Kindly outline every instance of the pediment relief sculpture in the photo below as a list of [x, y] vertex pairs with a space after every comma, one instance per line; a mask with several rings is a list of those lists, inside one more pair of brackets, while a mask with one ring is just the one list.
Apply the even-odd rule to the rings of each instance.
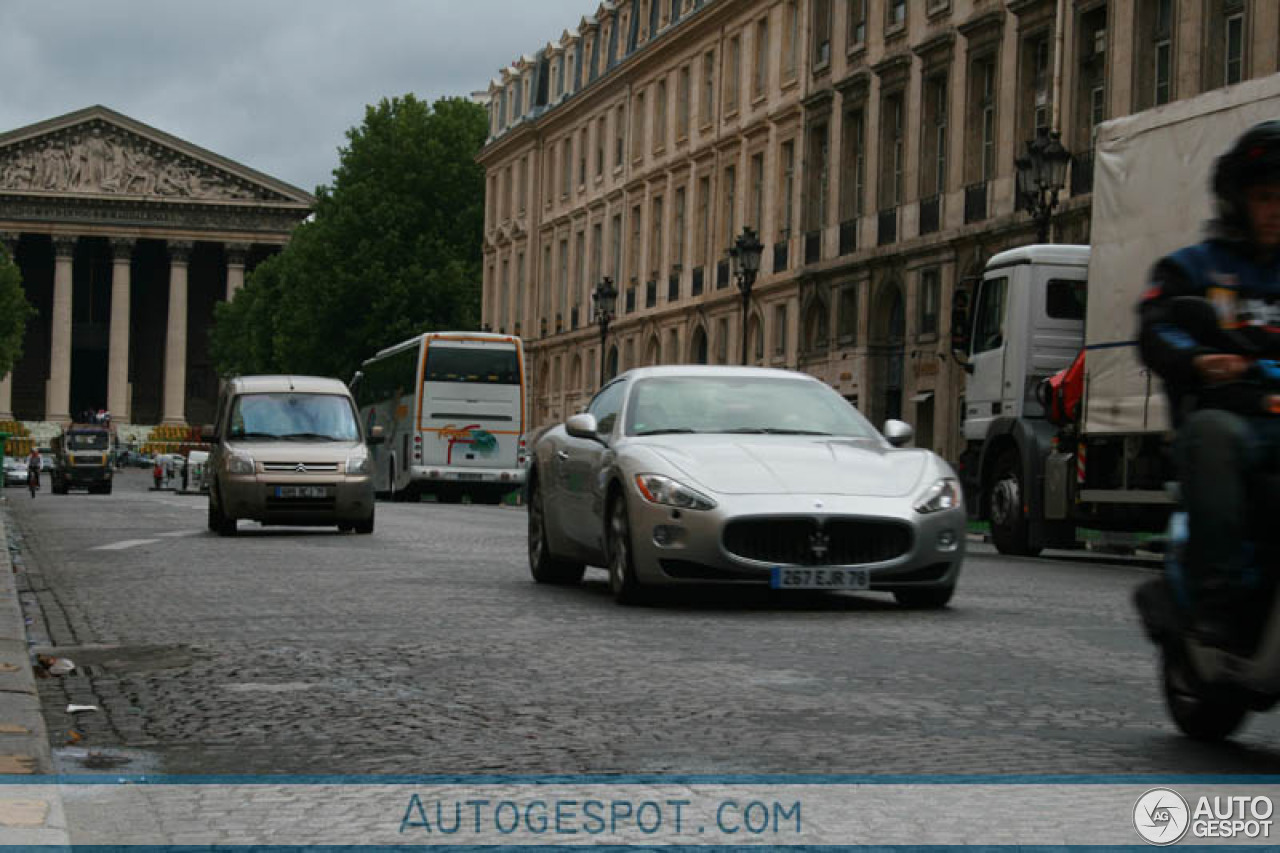
[[0, 148], [0, 190], [133, 196], [222, 201], [287, 201], [287, 197], [242, 179], [186, 154], [101, 122], [94, 122]]

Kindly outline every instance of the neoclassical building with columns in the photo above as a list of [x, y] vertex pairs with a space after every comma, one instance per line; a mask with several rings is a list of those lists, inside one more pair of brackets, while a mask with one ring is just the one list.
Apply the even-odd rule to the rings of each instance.
[[38, 310], [27, 326], [22, 358], [0, 382], [0, 420], [65, 424], [87, 410], [107, 409], [117, 424], [198, 424], [211, 420], [219, 386], [208, 348], [215, 303], [232, 298], [251, 268], [286, 244], [294, 227], [311, 212], [315, 200], [309, 193], [99, 105], [0, 134], [0, 239], [21, 270], [27, 299]]

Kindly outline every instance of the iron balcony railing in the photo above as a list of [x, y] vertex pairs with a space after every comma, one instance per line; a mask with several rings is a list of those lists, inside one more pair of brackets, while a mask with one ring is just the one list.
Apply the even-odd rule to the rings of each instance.
[[935, 233], [940, 229], [940, 196], [936, 195], [920, 201], [919, 216], [919, 231], [920, 235]]
[[894, 207], [879, 212], [877, 218], [877, 245], [881, 246], [891, 244], [897, 241], [898, 208]]
[[780, 272], [788, 268], [789, 259], [788, 255], [789, 251], [789, 244], [787, 240], [782, 240], [774, 244], [773, 249], [773, 272]]
[[717, 262], [717, 272], [716, 285], [717, 289], [722, 289], [728, 287], [730, 275], [730, 265], [728, 259], [722, 259]]
[[839, 233], [839, 254], [842, 256], [851, 254], [857, 250], [857, 219], [844, 221], [840, 224]]
[[700, 266], [693, 269], [692, 274], [692, 296], [699, 296], [703, 293], [704, 285], [704, 268]]
[[668, 279], [668, 289], [667, 302], [673, 302], [678, 301], [680, 297], [680, 278], [678, 273], [671, 273]]
[[965, 223], [984, 221], [988, 216], [988, 186], [986, 182], [968, 185], [965, 189]]
[[651, 279], [646, 282], [645, 291], [645, 307], [650, 308], [655, 307], [657, 300], [657, 280]]

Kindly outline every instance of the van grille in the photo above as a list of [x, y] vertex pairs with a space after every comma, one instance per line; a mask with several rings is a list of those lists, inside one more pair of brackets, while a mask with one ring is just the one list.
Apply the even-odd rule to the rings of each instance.
[[264, 462], [262, 466], [264, 472], [281, 473], [296, 473], [300, 474], [317, 473], [336, 473], [339, 467], [337, 463], [287, 462]]

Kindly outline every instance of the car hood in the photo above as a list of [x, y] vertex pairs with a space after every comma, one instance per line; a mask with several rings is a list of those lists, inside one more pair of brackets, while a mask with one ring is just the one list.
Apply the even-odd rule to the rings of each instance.
[[331, 463], [345, 461], [347, 456], [363, 447], [362, 442], [324, 441], [272, 441], [260, 440], [229, 442], [227, 446], [232, 451], [249, 455], [258, 463], [275, 462]]
[[686, 436], [645, 441], [647, 447], [695, 484], [721, 494], [822, 494], [879, 497], [902, 497], [916, 490], [930, 458], [929, 451], [893, 449], [866, 439], [764, 436]]

